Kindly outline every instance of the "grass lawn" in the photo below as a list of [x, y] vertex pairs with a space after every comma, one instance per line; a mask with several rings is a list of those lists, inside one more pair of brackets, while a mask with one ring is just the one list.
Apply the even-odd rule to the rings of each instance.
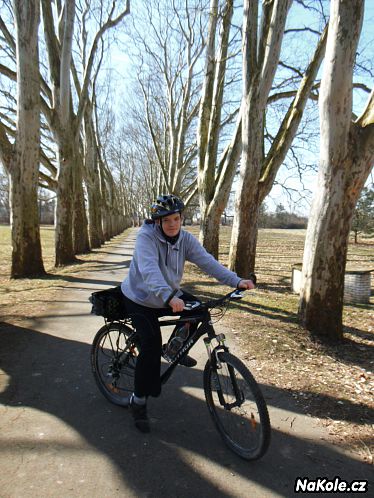
[[[345, 341], [336, 346], [326, 346], [312, 340], [297, 323], [298, 296], [291, 292], [291, 265], [301, 262], [305, 235], [305, 230], [275, 230], [265, 229], [259, 231], [256, 271], [258, 278], [258, 288], [228, 310], [221, 322], [232, 334], [241, 352], [239, 356], [246, 361], [258, 380], [277, 389], [287, 390], [295, 399], [301, 410], [319, 419], [328, 429], [331, 438], [343, 447], [354, 448], [359, 458], [368, 463], [373, 463], [373, 435], [374, 405], [373, 401], [374, 383], [373, 371], [374, 367], [373, 349], [374, 327], [373, 296], [370, 305], [345, 305], [344, 310]], [[41, 227], [44, 263], [49, 276], [39, 279], [9, 280], [11, 251], [9, 227], [0, 226], [0, 320], [16, 323], [26, 318], [42, 314], [62, 286], [68, 285], [69, 276], [85, 271], [94, 271], [100, 267], [100, 259], [103, 255], [97, 250], [90, 254], [80, 256], [77, 264], [57, 269], [53, 267], [54, 252], [53, 231], [52, 227]], [[221, 286], [192, 265], [187, 263], [183, 286], [202, 298], [215, 297], [227, 292], [227, 287]], [[374, 239], [367, 239], [356, 245], [350, 244], [349, 248], [347, 269], [374, 269]], [[221, 228], [220, 261], [226, 265], [229, 251], [230, 230], [227, 226]], [[196, 236], [198, 227], [188, 227]], [[113, 239], [108, 244], [121, 240], [122, 235]]]
[[[47, 308], [49, 302], [53, 301], [60, 288], [68, 286], [70, 277], [84, 271], [95, 271], [96, 268], [100, 268], [100, 261], [106, 254], [97, 249], [88, 254], [79, 255], [77, 263], [59, 268], [54, 268], [54, 228], [50, 226], [41, 226], [42, 253], [45, 269], [48, 273], [47, 276], [37, 279], [10, 279], [11, 249], [10, 226], [0, 225], [0, 321], [15, 323], [40, 314]], [[111, 239], [107, 244], [115, 243], [119, 236]]]

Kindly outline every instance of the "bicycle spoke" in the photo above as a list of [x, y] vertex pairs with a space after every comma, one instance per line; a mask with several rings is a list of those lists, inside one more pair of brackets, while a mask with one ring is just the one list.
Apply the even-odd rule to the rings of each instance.
[[91, 354], [93, 371], [97, 384], [104, 395], [112, 402], [116, 404], [123, 405], [127, 403], [129, 395], [133, 390], [134, 377], [137, 353], [136, 345], [131, 341], [135, 339], [134, 331], [127, 326], [120, 324], [112, 324], [108, 327], [103, 327], [96, 336], [93, 345]]
[[248, 370], [239, 360], [228, 353], [219, 353], [221, 368], [214, 368], [209, 361], [204, 369], [204, 387], [207, 403], [215, 425], [228, 446], [235, 452], [244, 458], [249, 459], [259, 458], [266, 451], [270, 437], [270, 425], [266, 405], [257, 384]]

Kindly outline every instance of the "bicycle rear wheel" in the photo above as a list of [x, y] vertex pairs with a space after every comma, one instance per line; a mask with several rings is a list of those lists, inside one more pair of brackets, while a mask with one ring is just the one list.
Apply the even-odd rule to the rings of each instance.
[[136, 361], [138, 353], [138, 349], [136, 343], [136, 334], [133, 329], [121, 323], [111, 323], [110, 325], [106, 325], [99, 330], [94, 339], [91, 350], [91, 365], [95, 380], [102, 394], [111, 402], [117, 405], [124, 406], [128, 406], [130, 396], [134, 389], [134, 378]]
[[263, 456], [269, 446], [271, 429], [267, 406], [260, 389], [252, 374], [240, 360], [228, 352], [218, 352], [218, 359], [221, 364], [221, 368], [213, 362], [208, 359], [204, 371], [204, 392], [209, 411], [216, 427], [228, 447], [242, 458], [249, 460], [254, 460]]

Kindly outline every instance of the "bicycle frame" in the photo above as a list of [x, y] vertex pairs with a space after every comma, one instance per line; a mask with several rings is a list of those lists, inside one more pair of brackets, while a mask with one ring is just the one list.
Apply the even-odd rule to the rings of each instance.
[[202, 336], [207, 334], [210, 339], [216, 336], [214, 329], [211, 323], [210, 311], [206, 310], [202, 313], [189, 316], [183, 316], [178, 319], [158, 321], [161, 327], [170, 326], [175, 326], [187, 322], [199, 324], [191, 336], [183, 346], [174, 359], [160, 377], [161, 384], [165, 384], [178, 364], [181, 359], [187, 355], [190, 350]]
[[[194, 312], [192, 310], [176, 319], [159, 320], [160, 327], [172, 326], [176, 326], [187, 322], [199, 324], [191, 336], [179, 351], [174, 359], [160, 376], [161, 384], [165, 384], [170, 377], [175, 368], [179, 363], [182, 358], [186, 356], [191, 349], [203, 335], [207, 335], [204, 341], [208, 354], [209, 359], [214, 362], [217, 368], [221, 368], [220, 361], [217, 354], [219, 350], [229, 351], [227, 347], [224, 343], [225, 338], [224, 334], [216, 334], [212, 324], [210, 309], [205, 304]], [[217, 339], [218, 345], [211, 350], [211, 343], [212, 339]], [[223, 297], [227, 298], [231, 293], [227, 295]], [[129, 320], [131, 324], [131, 319], [129, 316]], [[236, 381], [232, 382], [236, 385]]]

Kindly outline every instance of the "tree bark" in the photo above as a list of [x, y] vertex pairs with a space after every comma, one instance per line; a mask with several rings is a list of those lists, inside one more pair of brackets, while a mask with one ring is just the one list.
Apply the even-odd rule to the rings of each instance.
[[327, 43], [325, 64], [321, 83], [320, 102], [321, 142], [320, 162], [316, 193], [313, 202], [306, 238], [303, 263], [303, 277], [299, 308], [300, 318], [307, 329], [325, 340], [339, 340], [343, 334], [342, 319], [344, 284], [344, 277], [350, 228], [356, 202], [370, 172], [374, 161], [374, 110], [373, 92], [363, 114], [356, 122], [352, 122], [352, 78], [354, 61], [361, 30], [364, 5], [361, 0], [346, 2], [342, 0], [333, 0], [331, 4], [330, 23]]
[[90, 251], [90, 246], [88, 230], [88, 221], [86, 211], [86, 207], [83, 184], [83, 176], [82, 171], [83, 167], [82, 162], [84, 161], [80, 152], [75, 159], [75, 164], [73, 172], [74, 178], [73, 177], [75, 195], [74, 196], [73, 221], [73, 242], [75, 254], [83, 254]]
[[74, 137], [72, 133], [70, 137], [65, 135], [65, 143], [59, 145], [59, 151], [58, 160], [60, 165], [58, 179], [56, 195], [55, 222], [55, 264], [57, 267], [69, 264], [76, 261], [73, 241], [73, 201], [74, 195], [73, 184], [74, 150]]
[[[235, 210], [229, 256], [229, 267], [239, 275], [244, 277], [254, 270], [256, 250], [258, 225], [259, 201], [258, 197], [259, 192], [256, 186], [258, 185], [263, 157], [263, 141], [258, 138], [263, 138], [263, 110], [258, 98], [252, 95], [243, 108], [242, 129], [242, 140], [243, 146], [242, 159], [235, 203]], [[249, 112], [244, 111], [247, 105], [251, 106]]]
[[17, 126], [16, 135], [11, 162], [4, 162], [10, 175], [10, 193], [12, 244], [12, 257], [11, 278], [40, 276], [45, 273], [42, 259], [37, 198], [39, 161], [40, 133], [40, 93], [39, 78], [38, 29], [40, 18], [39, 2], [35, 0], [24, 2], [20, 0], [14, 0], [14, 7], [17, 36]]
[[106, 175], [105, 166], [101, 158], [99, 161], [100, 175], [101, 186], [102, 204], [102, 211], [103, 235], [105, 241], [109, 241], [112, 235], [111, 216], [110, 210], [109, 189], [108, 184], [106, 180]]
[[94, 134], [91, 128], [91, 123], [87, 123], [86, 130], [86, 152], [85, 156], [87, 177], [88, 208], [89, 226], [89, 234], [91, 246], [93, 248], [99, 248], [104, 242], [101, 211], [102, 207], [102, 199], [100, 181], [100, 174], [98, 164], [99, 159], [96, 149], [96, 144], [94, 138]]
[[[219, 163], [215, 183], [215, 189], [213, 198], [211, 199], [200, 226], [200, 240], [203, 245], [214, 257], [218, 258], [219, 246], [219, 237], [221, 216], [227, 204], [230, 194], [232, 184], [241, 153], [241, 117], [239, 116], [235, 132], [230, 143], [225, 150]], [[216, 223], [204, 222], [210, 218], [216, 220]]]

